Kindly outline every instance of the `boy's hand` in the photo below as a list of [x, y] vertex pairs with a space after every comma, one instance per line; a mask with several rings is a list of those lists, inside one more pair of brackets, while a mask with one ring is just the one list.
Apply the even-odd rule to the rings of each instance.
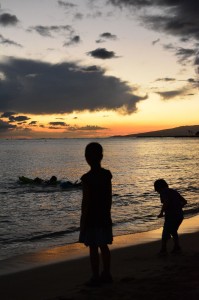
[[163, 212], [162, 212], [156, 217], [161, 218], [163, 217]]

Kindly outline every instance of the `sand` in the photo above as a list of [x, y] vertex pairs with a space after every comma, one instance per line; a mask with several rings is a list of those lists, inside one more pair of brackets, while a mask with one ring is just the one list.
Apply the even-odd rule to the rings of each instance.
[[[130, 299], [186, 299], [190, 300], [195, 299], [199, 300], [199, 216], [184, 220], [179, 232], [181, 243], [183, 250], [181, 254], [176, 255], [169, 253], [169, 256], [161, 257], [157, 256], [160, 246], [161, 229], [144, 233], [128, 235], [114, 238], [114, 242], [111, 247], [113, 283], [95, 288], [88, 288], [83, 284], [90, 278], [90, 267], [87, 248], [77, 243], [66, 247], [60, 247], [31, 254], [20, 256], [0, 262], [0, 299], [3, 300], [62, 300], [70, 300], [121, 299], [125, 300]], [[172, 241], [169, 242], [169, 250], [172, 250]]]

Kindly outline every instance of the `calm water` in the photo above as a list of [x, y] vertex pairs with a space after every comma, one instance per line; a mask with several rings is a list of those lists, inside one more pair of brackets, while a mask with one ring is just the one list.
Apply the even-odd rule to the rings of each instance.
[[[74, 181], [80, 178], [89, 168], [84, 159], [84, 147], [92, 140], [84, 139], [53, 140], [0, 140], [0, 260], [19, 254], [30, 252], [45, 248], [72, 243], [78, 240], [81, 199], [81, 189], [63, 190], [59, 187], [22, 185], [18, 183], [18, 176], [25, 176], [33, 178], [37, 176], [48, 180], [52, 175], [56, 175], [59, 180], [69, 180]], [[198, 214], [199, 210], [199, 186], [198, 182], [199, 174], [199, 139], [179, 138], [145, 138], [138, 139], [99, 139], [104, 148], [103, 166], [111, 170], [113, 177], [113, 199], [112, 216], [114, 225], [113, 230], [115, 235], [119, 235], [149, 230], [160, 227], [162, 221], [156, 218], [160, 208], [159, 196], [153, 191], [153, 182], [158, 178], [165, 178], [171, 186], [179, 190], [188, 201], [186, 212], [187, 217]]]

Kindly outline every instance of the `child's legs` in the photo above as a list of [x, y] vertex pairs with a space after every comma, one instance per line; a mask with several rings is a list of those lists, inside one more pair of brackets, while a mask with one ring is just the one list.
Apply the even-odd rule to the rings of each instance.
[[110, 251], [108, 245], [102, 245], [101, 247], [100, 245], [101, 254], [103, 265], [103, 273], [108, 274], [110, 274], [110, 270], [111, 258]]
[[163, 225], [162, 238], [162, 249], [160, 250], [165, 251], [167, 250], [167, 241], [171, 238], [170, 231], [170, 225], [168, 220], [165, 220], [164, 227]]
[[99, 278], [99, 257], [98, 246], [89, 246], [90, 254], [90, 259], [91, 267], [93, 275], [93, 277], [97, 278], [98, 276]]
[[178, 231], [179, 227], [183, 220], [183, 218], [180, 218], [176, 220], [173, 220], [172, 225], [170, 231], [170, 232], [172, 236], [174, 241], [174, 245], [178, 247], [179, 247], [179, 240]]

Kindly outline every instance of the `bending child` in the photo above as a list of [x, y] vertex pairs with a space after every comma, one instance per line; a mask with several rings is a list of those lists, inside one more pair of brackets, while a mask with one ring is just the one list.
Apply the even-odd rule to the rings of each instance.
[[[89, 286], [97, 286], [103, 283], [111, 283], [112, 279], [110, 269], [111, 256], [108, 244], [112, 244], [113, 237], [112, 232], [111, 207], [112, 203], [112, 186], [111, 182], [112, 176], [111, 172], [101, 167], [101, 161], [103, 157], [103, 147], [98, 143], [93, 142], [88, 144], [85, 150], [85, 158], [90, 167], [90, 171], [81, 177], [83, 191], [83, 195], [81, 211], [80, 230], [80, 234], [79, 241], [89, 247], [90, 253], [90, 260], [92, 272], [92, 276], [90, 280], [87, 284]], [[99, 250], [100, 248], [103, 266], [103, 269], [101, 275], [99, 270], [100, 264]]]
[[183, 220], [184, 216], [183, 215], [183, 209], [182, 209], [187, 203], [187, 202], [176, 190], [169, 188], [168, 184], [167, 183], [164, 179], [160, 179], [155, 181], [154, 185], [155, 191], [156, 191], [160, 194], [160, 198], [162, 205], [163, 203], [160, 214], [159, 213], [158, 218], [165, 217], [165, 220], [163, 228], [162, 237], [162, 246], [160, 252], [160, 254], [166, 254], [167, 252], [167, 242], [171, 237], [172, 236], [173, 237], [174, 245], [172, 252], [172, 253], [176, 253], [180, 252], [181, 249], [179, 243], [178, 229]]

